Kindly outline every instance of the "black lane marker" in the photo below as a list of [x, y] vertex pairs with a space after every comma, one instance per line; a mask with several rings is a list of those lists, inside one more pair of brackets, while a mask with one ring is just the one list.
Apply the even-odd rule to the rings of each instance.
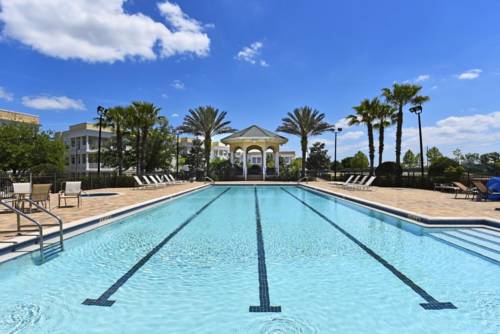
[[257, 188], [254, 187], [255, 206], [256, 222], [257, 247], [258, 255], [258, 265], [259, 287], [259, 292], [260, 306], [249, 306], [249, 312], [281, 312], [281, 306], [271, 306], [270, 304], [269, 289], [265, 257], [265, 253], [261, 221], [259, 205], [258, 200]]
[[440, 302], [433, 297], [409, 278], [384, 259], [367, 246], [353, 236], [327, 217], [302, 200], [286, 190], [282, 186], [281, 189], [310, 209], [330, 224], [345, 236], [348, 238], [381, 264], [405, 284], [409, 287], [428, 303], [420, 303], [420, 306], [427, 310], [455, 309], [458, 308], [450, 302]]
[[203, 211], [224, 194], [230, 190], [230, 188], [226, 188], [225, 190], [207, 203], [196, 212], [188, 218], [171, 233], [157, 245], [140, 260], [128, 271], [121, 277], [97, 299], [87, 299], [81, 304], [87, 305], [104, 306], [111, 307], [116, 301], [108, 299], [123, 285], [154, 255], [167, 243], [179, 232]]

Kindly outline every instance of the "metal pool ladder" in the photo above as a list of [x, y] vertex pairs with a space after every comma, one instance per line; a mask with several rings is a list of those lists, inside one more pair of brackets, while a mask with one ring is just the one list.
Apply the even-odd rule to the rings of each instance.
[[[54, 243], [46, 246], [44, 246], [44, 238], [43, 227], [41, 223], [32, 217], [28, 214], [20, 210], [14, 205], [12, 205], [15, 200], [13, 201], [0, 200], [0, 204], [16, 214], [17, 216], [17, 231], [18, 235], [21, 235], [21, 217], [25, 218], [36, 226], [38, 231], [38, 240], [40, 256], [41, 263], [45, 262], [45, 251], [47, 250], [51, 251], [58, 244]], [[30, 199], [23, 199], [39, 210], [50, 216], [52, 218], [58, 223], [54, 224], [59, 226], [59, 250], [63, 252], [64, 248], [63, 221], [59, 217], [48, 210], [42, 206], [35, 202]]]

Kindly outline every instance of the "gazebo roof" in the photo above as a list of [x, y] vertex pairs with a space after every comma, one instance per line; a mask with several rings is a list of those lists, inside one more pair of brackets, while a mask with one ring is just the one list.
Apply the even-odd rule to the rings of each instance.
[[252, 140], [255, 141], [274, 141], [282, 144], [287, 143], [288, 139], [273, 132], [263, 128], [256, 125], [252, 125], [244, 129], [236, 132], [226, 137], [221, 140], [224, 144], [228, 144], [232, 142]]

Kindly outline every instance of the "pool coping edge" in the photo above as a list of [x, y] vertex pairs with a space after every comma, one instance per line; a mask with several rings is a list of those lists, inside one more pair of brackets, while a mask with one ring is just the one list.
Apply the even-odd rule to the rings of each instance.
[[457, 227], [483, 227], [496, 229], [500, 229], [500, 221], [488, 217], [432, 217], [406, 210], [387, 205], [336, 192], [308, 184], [301, 183], [300, 186], [311, 189], [361, 205], [373, 209], [378, 210], [386, 214], [391, 214], [408, 220], [412, 223], [428, 228]]

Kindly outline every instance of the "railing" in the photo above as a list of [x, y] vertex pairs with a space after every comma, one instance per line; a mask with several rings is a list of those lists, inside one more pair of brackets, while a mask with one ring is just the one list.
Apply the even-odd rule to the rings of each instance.
[[40, 255], [42, 264], [44, 261], [44, 255], [43, 248], [44, 250], [43, 241], [44, 237], [43, 236], [43, 228], [41, 224], [37, 221], [31, 217], [15, 207], [9, 204], [3, 200], [0, 200], [0, 204], [7, 208], [13, 212], [16, 213], [17, 217], [17, 230], [19, 235], [20, 233], [20, 218], [21, 216], [36, 225], [38, 229], [39, 235], [39, 242], [38, 240], [39, 245]]
[[30, 199], [23, 199], [26, 201], [37, 208], [38, 209], [43, 212], [50, 216], [56, 220], [59, 227], [59, 233], [60, 245], [61, 251], [64, 250], [63, 222], [61, 218], [51, 212], [42, 206], [35, 202]]
[[211, 181], [209, 182], [213, 184], [216, 182], [213, 180], [213, 179], [207, 176], [205, 176], [205, 180]]
[[[11, 205], [11, 203], [18, 200], [12, 200], [10, 203], [4, 200], [0, 200], [0, 204], [17, 214], [17, 234], [21, 236], [21, 229], [20, 218], [21, 216], [36, 225], [38, 229], [38, 240], [40, 252], [41, 263], [45, 262], [44, 261], [44, 242], [43, 225], [39, 222], [27, 214], [15, 207], [15, 205]], [[42, 206], [35, 202], [30, 199], [26, 198], [22, 200], [30, 203], [30, 205], [35, 207], [39, 210], [43, 212], [56, 220], [59, 227], [59, 238], [60, 250], [63, 251], [64, 249], [64, 242], [63, 221], [59, 217], [48, 210]]]

